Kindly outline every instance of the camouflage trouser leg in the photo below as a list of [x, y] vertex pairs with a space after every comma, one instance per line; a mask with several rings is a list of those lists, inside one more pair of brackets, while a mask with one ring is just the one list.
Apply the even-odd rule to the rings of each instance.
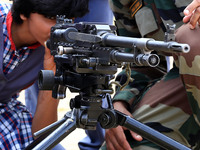
[[[194, 130], [188, 122], [187, 120], [192, 120], [189, 114], [191, 111], [182, 109], [189, 106], [185, 90], [181, 83], [181, 79], [178, 75], [178, 68], [173, 68], [164, 79], [160, 81], [154, 85], [144, 94], [142, 98], [136, 106], [132, 114], [135, 119], [164, 134], [169, 137], [174, 139], [179, 142], [185, 145], [190, 146], [187, 141], [187, 140], [183, 135], [187, 135], [187, 131]], [[148, 149], [157, 150], [161, 150], [161, 148], [155, 144], [144, 139], [143, 141], [139, 142], [135, 141], [131, 136], [126, 133], [126, 138], [134, 150], [150, 150]], [[101, 148], [105, 150], [105, 146]], [[182, 104], [180, 109], [179, 104]], [[195, 124], [191, 125], [195, 127]]]
[[[141, 141], [143, 142], [136, 142], [138, 141], [132, 142], [130, 144], [133, 149], [134, 150], [165, 150], [163, 149], [157, 145], [149, 141], [145, 140]], [[100, 150], [106, 150], [106, 143], [104, 143], [102, 147], [101, 146]]]

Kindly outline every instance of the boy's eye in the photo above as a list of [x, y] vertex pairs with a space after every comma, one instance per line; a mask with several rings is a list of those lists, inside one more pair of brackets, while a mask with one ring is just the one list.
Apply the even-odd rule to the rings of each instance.
[[53, 20], [57, 19], [56, 18], [56, 16], [46, 16], [45, 14], [45, 18]]

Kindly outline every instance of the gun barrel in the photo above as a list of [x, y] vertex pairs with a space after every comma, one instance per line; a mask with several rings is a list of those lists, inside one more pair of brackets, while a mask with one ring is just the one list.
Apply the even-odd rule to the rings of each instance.
[[107, 33], [102, 36], [102, 41], [103, 45], [108, 46], [114, 46], [119, 47], [132, 48], [136, 47], [142, 49], [143, 49], [146, 51], [152, 51], [152, 50], [168, 52], [181, 52], [185, 53], [189, 52], [190, 48], [191, 47], [187, 44], [178, 43], [173, 41], [168, 42], [158, 41], [153, 40], [155, 39], [145, 38], [134, 38], [130, 37], [118, 36], [115, 35], [110, 33]]
[[190, 50], [190, 48], [188, 44], [184, 44], [171, 41], [171, 42], [155, 41], [148, 41], [147, 44], [147, 48], [149, 49], [160, 50], [166, 52], [179, 52], [188, 53]]

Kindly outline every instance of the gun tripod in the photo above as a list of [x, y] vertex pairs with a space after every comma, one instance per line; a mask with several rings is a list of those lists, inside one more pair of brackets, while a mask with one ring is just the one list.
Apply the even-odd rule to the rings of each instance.
[[[106, 94], [102, 96], [93, 96], [95, 97], [89, 96], [79, 95], [70, 101], [71, 108], [73, 108], [71, 112], [66, 113], [64, 118], [37, 132], [34, 136], [39, 137], [25, 149], [28, 150], [44, 150], [53, 148], [57, 144], [68, 135], [77, 128], [90, 129], [95, 129], [97, 122], [99, 122], [102, 128], [106, 129], [115, 127], [119, 125], [126, 127], [126, 128], [135, 132], [139, 134], [143, 137], [165, 149], [172, 150], [190, 150], [189, 148], [160, 133], [153, 129], [124, 114], [118, 111], [114, 110], [113, 106], [111, 102], [110, 94]], [[106, 99], [108, 103], [108, 108], [102, 108], [102, 98]]]

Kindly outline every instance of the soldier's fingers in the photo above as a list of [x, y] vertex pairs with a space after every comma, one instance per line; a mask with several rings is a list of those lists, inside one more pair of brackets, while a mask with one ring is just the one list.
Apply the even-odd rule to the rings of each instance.
[[196, 25], [199, 21], [200, 17], [200, 7], [198, 7], [194, 12], [190, 19], [190, 28], [193, 29], [194, 29]]
[[111, 149], [112, 150], [114, 147], [114, 150], [132, 150], [128, 142], [121, 126], [116, 127], [118, 128], [108, 129], [110, 130], [106, 131], [106, 137], [105, 135], [107, 147], [109, 150]]
[[185, 11], [183, 11], [185, 16], [192, 14], [193, 11], [197, 9], [196, 8], [200, 6], [200, 0], [194, 0], [183, 10]]
[[142, 141], [143, 140], [142, 136], [141, 136], [138, 134], [132, 131], [130, 131], [131, 134], [134, 139], [138, 141]]
[[190, 15], [188, 15], [184, 17], [183, 18], [183, 22], [185, 23], [189, 22], [192, 15], [191, 13]]

